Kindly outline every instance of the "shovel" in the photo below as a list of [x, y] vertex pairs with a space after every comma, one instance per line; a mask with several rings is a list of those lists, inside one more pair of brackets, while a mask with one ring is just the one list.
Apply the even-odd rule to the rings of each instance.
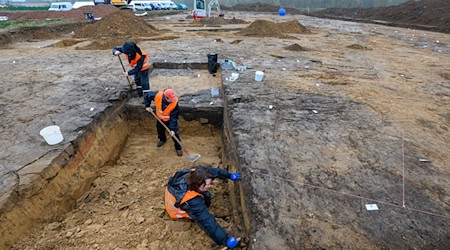
[[[131, 82], [128, 76], [126, 76], [127, 79], [130, 87], [132, 90], [136, 90], [136, 88], [135, 84], [131, 83]], [[119, 54], [118, 56], [119, 60], [122, 67], [123, 68], [123, 72], [126, 72], [126, 70], [123, 63], [121, 58]]]
[[[172, 136], [172, 137], [182, 148], [183, 154], [188, 161], [193, 162], [194, 162], [200, 158], [202, 156], [199, 154], [193, 154], [193, 155], [188, 152], [188, 150], [183, 147], [180, 141], [176, 136]], [[171, 130], [158, 118], [151, 108], [150, 107], [150, 112], [166, 130], [170, 133]]]

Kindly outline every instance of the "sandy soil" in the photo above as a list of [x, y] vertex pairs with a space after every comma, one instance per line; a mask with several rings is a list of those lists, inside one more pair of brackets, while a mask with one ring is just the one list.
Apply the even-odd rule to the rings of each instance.
[[[228, 31], [191, 31], [182, 15], [152, 19], [152, 24], [179, 39], [167, 40], [143, 40], [139, 45], [151, 54], [154, 62], [206, 62], [206, 55], [212, 52], [219, 53], [220, 57], [238, 60], [251, 67], [234, 82], [227, 81], [232, 72], [223, 72], [225, 100], [240, 166], [244, 179], [242, 186], [251, 226], [248, 237], [254, 249], [353, 248], [377, 249], [390, 248], [429, 248], [444, 249], [450, 242], [448, 234], [450, 207], [449, 188], [450, 93], [448, 71], [450, 67], [450, 36], [446, 34], [298, 16], [298, 20], [310, 30], [312, 34], [291, 34], [289, 39], [244, 36]], [[185, 247], [189, 249], [210, 248], [212, 243], [194, 225], [170, 222], [160, 217], [162, 188], [170, 174], [180, 167], [181, 159], [175, 157], [169, 144], [164, 147], [170, 155], [157, 158], [152, 138], [135, 133], [131, 138], [117, 165], [104, 168], [104, 173], [74, 211], [55, 223], [36, 227], [15, 248], [32, 248], [36, 243], [43, 248], [75, 248], [79, 246], [105, 249], [146, 247], [171, 249]], [[95, 109], [107, 106], [110, 93], [128, 87], [120, 72], [120, 67], [108, 50], [82, 50], [80, 44], [59, 48], [36, 48], [44, 41], [28, 41], [1, 51], [0, 77], [4, 79], [1, 92], [2, 116], [2, 140], [14, 142], [15, 148], [2, 145], [2, 152], [7, 158], [4, 168], [9, 170], [27, 163], [45, 152], [36, 131], [48, 121], [63, 122], [71, 116], [74, 124], [66, 122], [67, 133], [74, 137], [80, 127], [95, 116], [87, 111], [92, 105], [100, 103]], [[169, 71], [155, 71], [152, 76], [153, 89], [174, 85], [181, 94], [217, 86], [209, 77], [185, 70], [173, 74], [180, 81], [186, 81], [186, 86], [172, 84]], [[196, 126], [195, 140], [186, 125], [181, 134], [188, 144], [218, 164], [216, 143]], [[279, 22], [292, 19], [251, 13], [235, 13], [240, 18], [250, 22], [262, 18]], [[233, 230], [226, 212], [217, 207], [212, 211], [225, 215], [222, 223]], [[253, 81], [255, 70], [265, 70], [264, 82]], [[375, 212], [366, 211], [364, 205], [376, 201], [381, 209]], [[284, 48], [297, 44], [306, 50], [291, 51]], [[163, 160], [175, 163], [166, 169], [160, 167]], [[403, 199], [402, 187], [403, 175], [406, 183], [406, 194]], [[227, 201], [218, 189], [217, 200]], [[415, 211], [402, 209], [402, 201]], [[232, 28], [245, 28], [243, 24], [225, 26]]]
[[[81, 198], [72, 212], [66, 214], [58, 221], [48, 224], [37, 226], [12, 248], [15, 249], [181, 249], [210, 249], [215, 247], [213, 241], [194, 223], [190, 221], [172, 221], [165, 212], [163, 201], [164, 189], [169, 177], [179, 169], [193, 165], [181, 157], [177, 157], [173, 147], [173, 143], [169, 142], [161, 148], [156, 147], [157, 138], [156, 129], [152, 121], [132, 121], [132, 128], [141, 132], [130, 135], [124, 150], [121, 154], [116, 165], [104, 166], [99, 177], [95, 180], [90, 191]], [[201, 152], [202, 156], [196, 164], [222, 167], [220, 156], [221, 144], [221, 133], [217, 128], [190, 122], [181, 121], [180, 130], [184, 145], [192, 152]], [[218, 218], [218, 222], [229, 232], [233, 231], [231, 211], [229, 211], [227, 188], [226, 182], [216, 180], [212, 190], [213, 198], [213, 203], [210, 211]], [[196, 130], [196, 134], [191, 133]]]

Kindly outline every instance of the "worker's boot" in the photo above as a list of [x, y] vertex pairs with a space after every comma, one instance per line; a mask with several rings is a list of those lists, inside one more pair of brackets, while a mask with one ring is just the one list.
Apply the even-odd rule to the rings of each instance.
[[158, 147], [164, 146], [163, 145], [167, 142], [165, 141], [160, 141], [162, 140], [158, 141], [157, 146]]
[[181, 157], [183, 155], [182, 150], [178, 150], [177, 148], [176, 152], [179, 157]]

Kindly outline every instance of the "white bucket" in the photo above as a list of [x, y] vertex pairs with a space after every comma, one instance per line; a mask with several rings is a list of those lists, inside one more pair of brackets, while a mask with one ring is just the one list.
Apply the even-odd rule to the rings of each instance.
[[257, 81], [261, 81], [263, 80], [264, 72], [260, 71], [256, 71], [255, 74], [255, 80]]
[[63, 141], [63, 139], [64, 139], [59, 126], [53, 125], [54, 126], [49, 126], [45, 128], [40, 131], [40, 134], [45, 140], [49, 145], [54, 145], [59, 143]]
[[230, 81], [234, 81], [238, 79], [239, 77], [239, 73], [232, 73], [231, 78], [230, 76]]

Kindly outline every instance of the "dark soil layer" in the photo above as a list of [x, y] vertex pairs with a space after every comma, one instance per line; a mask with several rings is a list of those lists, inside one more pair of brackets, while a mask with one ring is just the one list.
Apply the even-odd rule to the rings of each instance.
[[306, 49], [300, 45], [296, 43], [293, 44], [285, 47], [286, 50], [293, 51], [306, 51]]
[[[439, 188], [429, 184], [430, 178], [444, 184], [446, 176], [438, 174], [437, 168], [423, 166], [417, 159], [413, 143], [406, 143], [404, 160], [410, 174], [406, 179], [407, 195], [405, 199], [406, 209], [402, 207], [401, 169], [402, 139], [397, 128], [390, 122], [385, 123], [368, 107], [342, 98], [309, 94], [293, 91], [274, 90], [274, 85], [256, 85], [247, 81], [228, 83], [224, 81], [224, 93], [234, 93], [233, 97], [228, 97], [227, 108], [230, 112], [229, 126], [239, 138], [236, 147], [241, 164], [241, 172], [246, 179], [242, 184], [247, 198], [245, 202], [250, 216], [250, 238], [255, 238], [251, 249], [448, 249], [450, 241], [448, 231], [450, 220], [417, 212], [418, 209], [446, 216], [449, 206], [438, 198]], [[339, 149], [356, 156], [350, 164], [339, 164]], [[365, 204], [378, 203], [380, 209], [376, 211], [366, 211]], [[265, 108], [274, 103], [275, 111]], [[265, 140], [271, 140], [269, 146]], [[373, 197], [369, 200], [361, 197]]]
[[[256, 2], [258, 3], [250, 4], [238, 4], [234, 5], [231, 7], [224, 6], [220, 7], [224, 10], [233, 11], [244, 11], [265, 12], [273, 12], [277, 13], [280, 8], [279, 6], [276, 6], [264, 3]], [[299, 10], [294, 8], [283, 8], [286, 10], [287, 14], [299, 14], [303, 13]]]
[[206, 18], [203, 18], [198, 21], [199, 23], [207, 25], [219, 25], [236, 24], [247, 24], [248, 22], [244, 20], [235, 18], [229, 19], [227, 19], [219, 17], [210, 17]]
[[24, 22], [37, 20], [52, 19], [78, 20], [85, 19], [84, 13], [88, 12], [93, 14], [96, 18], [100, 17], [104, 17], [110, 13], [118, 11], [119, 9], [115, 7], [107, 5], [98, 5], [96, 6], [86, 6], [68, 11], [28, 11], [30, 12], [22, 11], [4, 11], [0, 12], [0, 16], [8, 16], [9, 21]]
[[0, 44], [3, 45], [13, 42], [30, 40], [37, 39], [51, 39], [56, 38], [62, 34], [71, 32], [71, 31], [79, 29], [87, 24], [84, 22], [74, 22], [72, 23], [60, 24], [56, 24], [39, 27], [22, 27], [11, 31], [5, 32], [0, 32]]
[[310, 33], [310, 31], [296, 20], [290, 21], [289, 22], [275, 23], [271, 21], [265, 20], [256, 20], [247, 27], [241, 31], [236, 34], [247, 36], [266, 37], [277, 37], [284, 38], [291, 37], [286, 34], [288, 33], [297, 33], [299, 34]]
[[332, 8], [316, 12], [312, 15], [317, 17], [336, 18], [355, 21], [372, 22], [380, 23], [376, 20], [381, 20], [389, 22], [387, 25], [415, 28], [450, 33], [450, 1], [446, 0], [425, 0], [419, 1], [411, 0], [403, 4], [396, 6], [365, 9], [363, 8], [341, 9], [337, 8]]

